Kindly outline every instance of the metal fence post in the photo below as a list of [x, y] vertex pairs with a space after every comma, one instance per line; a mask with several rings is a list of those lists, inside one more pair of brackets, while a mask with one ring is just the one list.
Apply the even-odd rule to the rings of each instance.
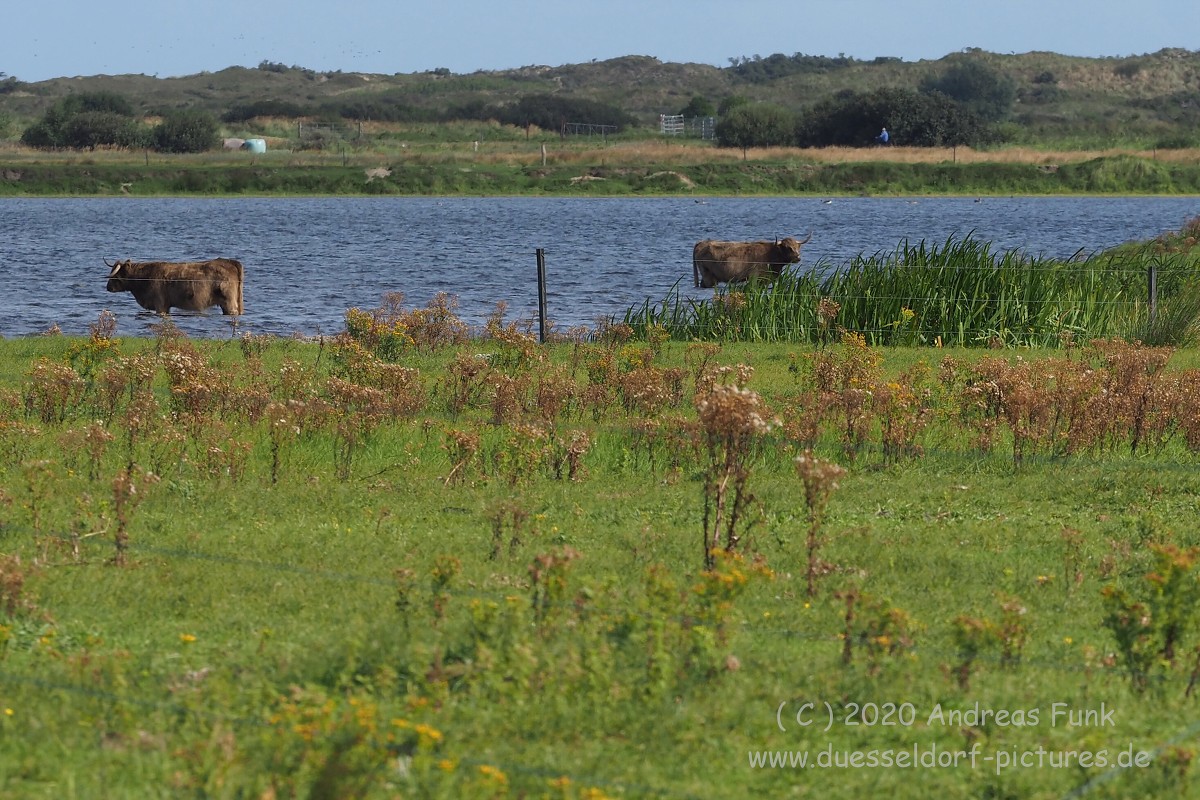
[[546, 288], [545, 265], [545, 251], [541, 248], [536, 249], [538, 292], [539, 340], [543, 345], [546, 341]]

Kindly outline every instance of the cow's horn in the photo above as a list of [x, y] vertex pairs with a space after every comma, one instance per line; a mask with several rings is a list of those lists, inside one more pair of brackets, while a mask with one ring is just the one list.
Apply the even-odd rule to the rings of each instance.
[[115, 262], [110, 264], [107, 260], [108, 259], [102, 259], [106, 266], [108, 266], [110, 269], [116, 266]]
[[801, 245], [808, 243], [811, 239], [813, 235], [813, 233], [811, 230], [806, 237], [797, 243]]

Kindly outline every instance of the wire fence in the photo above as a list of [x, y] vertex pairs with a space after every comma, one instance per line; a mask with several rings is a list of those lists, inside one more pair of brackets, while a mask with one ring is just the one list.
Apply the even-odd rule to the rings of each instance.
[[[1071, 490], [1081, 474], [1098, 470], [1103, 483], [1122, 483], [1128, 474], [1177, 486], [1195, 484], [1200, 490], [1200, 475], [1193, 464], [1173, 454], [1168, 458], [1144, 457], [1132, 460], [1123, 455], [1109, 458], [1082, 455], [1066, 458], [1045, 453], [1027, 454], [1018, 470], [1005, 454], [970, 455], [932, 448], [909, 464], [916, 469], [930, 463], [939, 475], [953, 474], [968, 482], [972, 474], [987, 473], [1024, 475], [1037, 474], [1047, 486]], [[195, 547], [181, 548], [144, 543], [136, 539], [127, 545], [129, 554], [140, 554], [161, 561], [214, 563], [277, 575], [299, 575], [333, 583], [352, 584], [366, 588], [396, 589], [396, 581], [391, 572], [395, 565], [379, 564], [385, 572], [343, 572], [284, 561], [248, 557], [243, 554]], [[112, 553], [112, 538], [84, 537], [63, 531], [54, 532], [36, 528], [29, 522], [19, 522], [10, 517], [2, 527], [8, 542], [33, 541], [40, 537], [60, 543], [62, 552], [77, 544], [83, 549], [78, 564], [102, 565]], [[768, 624], [742, 623], [738, 629], [749, 635], [773, 637], [779, 636], [842, 646], [841, 632], [781, 626], [774, 622]], [[461, 599], [503, 602], [513, 595], [510, 587], [490, 591], [476, 587], [457, 587], [452, 594]], [[862, 448], [855, 463], [862, 474], [868, 474], [886, 457], [882, 449], [868, 444]], [[1071, 672], [1079, 670], [1080, 662], [1074, 658], [1067, 660], [1039, 660], [1022, 663]], [[483, 511], [479, 512], [481, 555], [490, 547], [493, 523]], [[950, 660], [960, 655], [957, 649], [917, 644], [914, 651]], [[546, 603], [564, 610], [578, 610], [576, 599]], [[370, 481], [380, 474], [378, 469], [350, 478], [350, 483]], [[1055, 590], [1064, 601], [1076, 596], [1077, 590], [1065, 585]], [[447, 505], [439, 513], [459, 517], [465, 509]], [[426, 442], [429, 453], [442, 454], [439, 444]], [[665, 464], [649, 471], [652, 477], [667, 473]], [[687, 616], [670, 617], [681, 624], [690, 620]], [[798, 534], [801, 522], [774, 524], [791, 524]], [[500, 563], [514, 564], [512, 557], [504, 557]], [[998, 656], [992, 662], [997, 665], [1004, 663]], [[694, 523], [699, 527], [699, 509]], [[980, 655], [985, 664], [989, 657]], [[636, 467], [619, 467], [627, 471]]]
[[[226, 713], [167, 698], [176, 692], [169, 675], [153, 681], [142, 675], [120, 692], [90, 683], [51, 680], [0, 668], [0, 683], [25, 698], [32, 692], [66, 695], [97, 702], [107, 707], [128, 707], [167, 714], [176, 719], [195, 719], [211, 725], [219, 724], [248, 729], [266, 729], [274, 727], [265, 717]], [[220, 564], [258, 571], [270, 576], [302, 574], [311, 578], [338, 583], [351, 583], [364, 588], [395, 588], [395, 581], [369, 574], [321, 570], [275, 561], [262, 560], [197, 549], [187, 550], [132, 544], [129, 553], [155, 562], [180, 563], [190, 561]], [[577, 786], [592, 786], [614, 793], [695, 800], [702, 797], [673, 787], [632, 782], [606, 774], [542, 768], [498, 759], [466, 756], [457, 763], [467, 767], [490, 766], [527, 779], [559, 780], [567, 777]], [[742, 623], [738, 628], [738, 634], [777, 640], [782, 637], [826, 647], [833, 656], [845, 645], [841, 633], [818, 630]], [[992, 654], [980, 654], [975, 659], [976, 666], [1001, 671], [1051, 671], [1077, 676], [1083, 666], [1079, 659], [1023, 658], [1016, 664]], [[1062, 795], [1065, 799], [1086, 797], [1128, 771], [1128, 767], [1112, 767], [1102, 771], [1080, 774], [1081, 784]], [[1193, 739], [1200, 733], [1200, 722], [1192, 721], [1182, 725], [1149, 751], [1155, 759], [1171, 748]], [[503, 604], [511, 599], [511, 590], [490, 592], [475, 588], [456, 588], [450, 593], [453, 603], [484, 599]], [[918, 657], [952, 664], [963, 656], [961, 651], [952, 648], [916, 644], [911, 651]], [[1190, 689], [1192, 680], [1182, 676], [1159, 677], [1153, 688], [1155, 692]], [[743, 669], [768, 668], [775, 665], [761, 662], [751, 654], [742, 658]], [[225, 662], [222, 667], [234, 673], [254, 671], [250, 665]], [[548, 603], [563, 611], [578, 611], [577, 600]], [[33, 535], [33, 528], [18, 526], [7, 529], [7, 535]], [[677, 714], [674, 699], [664, 699], [660, 713]], [[105, 545], [93, 540], [86, 543], [87, 549], [102, 557]], [[1123, 679], [1115, 667], [1106, 675], [1111, 680]], [[693, 620], [681, 616], [670, 619], [677, 624], [687, 624]], [[763, 708], [763, 720], [775, 713], [774, 709]], [[641, 711], [652, 714], [654, 708], [643, 702]], [[399, 769], [390, 761], [386, 769]], [[1107, 677], [1102, 671], [1095, 680]], [[64, 543], [68, 536], [57, 534]], [[740, 752], [729, 757], [741, 758]]]
[[[318, 580], [356, 585], [368, 589], [395, 589], [395, 581], [379, 574], [330, 571], [299, 564], [250, 558], [217, 550], [169, 548], [135, 542], [128, 547], [131, 554], [172, 564], [200, 563], [216, 564], [261, 572], [268, 576], [301, 575]], [[835, 651], [844, 641], [837, 631], [789, 625], [745, 623], [738, 632], [750, 638], [793, 639]], [[56, 683], [0, 670], [0, 682], [25, 690], [60, 692], [112, 702], [131, 702], [128, 696], [82, 684]], [[602, 775], [570, 775], [574, 781], [638, 795], [689, 798], [693, 796], [667, 788], [633, 784]], [[208, 714], [207, 719], [245, 726], [262, 726], [263, 720], [253, 717], [238, 717], [198, 711], [183, 704], [151, 700], [149, 694], [132, 705], [184, 714]], [[1197, 477], [1192, 463], [1174, 456], [1166, 460], [1142, 459], [1133, 468], [1169, 476], [1174, 480], [1191, 480]], [[1023, 660], [1020, 668], [1076, 675], [1081, 669], [1080, 659], [1041, 657]], [[960, 474], [979, 466], [980, 458], [966, 457], [960, 452], [930, 449], [925, 456]], [[1024, 469], [1045, 469], [1052, 479], [1063, 479], [1073, 467], [1051, 455], [1027, 455]], [[936, 662], [951, 663], [962, 655], [946, 642], [916, 643], [913, 653]], [[1118, 769], [1095, 775], [1065, 796], [1085, 797], [1122, 773]], [[511, 593], [476, 589], [455, 589], [454, 599], [503, 602]], [[1154, 751], [1160, 753], [1169, 746], [1192, 739], [1200, 730], [1200, 722], [1183, 726]], [[1131, 467], [1120, 460], [1076, 458], [1069, 463], [1121, 471]], [[1190, 679], [1182, 674], [1162, 677], [1157, 689], [1182, 692], [1190, 686]], [[6, 524], [3, 532], [10, 541], [34, 537], [38, 533], [27, 524]], [[85, 541], [86, 561], [101, 560], [111, 543], [94, 539]], [[544, 772], [519, 764], [497, 764], [512, 773], [557, 778], [561, 773]], [[998, 655], [982, 655], [978, 662], [990, 668], [1006, 667]], [[883, 460], [883, 452], [869, 447], [863, 450], [864, 460]], [[571, 601], [551, 605], [567, 612], [575, 606]], [[1107, 671], [1104, 676], [1115, 681], [1122, 677], [1118, 669]], [[986, 463], [998, 464], [1007, 462], [1002, 456], [989, 456]], [[0, 375], [16, 384], [27, 375]], [[59, 531], [56, 538], [66, 543], [70, 535]], [[154, 689], [166, 695], [165, 683]], [[672, 621], [682, 624], [688, 620], [675, 616]], [[755, 666], [754, 658], [749, 658], [747, 666]]]
[[[650, 308], [704, 309], [732, 316], [731, 299], [744, 293], [745, 285], [724, 284], [715, 290], [694, 288], [691, 252], [666, 254], [608, 243], [602, 253], [581, 254], [552, 245], [548, 247], [469, 249], [456, 253], [405, 254], [405, 258], [429, 264], [420, 276], [413, 268], [382, 257], [378, 268], [356, 278], [358, 300], [346, 300], [349, 286], [345, 275], [320, 272], [297, 283], [291, 265], [266, 263], [251, 255], [245, 262], [245, 313], [240, 321], [241, 330], [282, 335], [338, 331], [347, 308], [377, 305], [389, 291], [404, 291], [413, 306], [419, 306], [443, 291], [461, 302], [458, 312], [477, 337], [498, 300], [507, 303], [512, 317], [554, 334], [585, 327], [594, 329]], [[859, 308], [902, 305], [915, 313], [912, 334], [932, 340], [949, 329], [928, 324], [935, 311], [943, 316], [952, 305], [978, 312], [1003, 306], [1029, 319], [1071, 311], [1072, 296], [1038, 290], [1039, 276], [1053, 276], [1060, 286], [1118, 285], [1118, 291], [1098, 290], [1078, 300], [1093, 313], [1132, 316], [1149, 313], [1179, 288], [1182, 272], [1174, 268], [1157, 275], [1157, 266], [1125, 263], [1116, 258], [1095, 258], [1084, 261], [1031, 259], [1022, 264], [1018, 274], [1030, 276], [1029, 286], [997, 283], [992, 266], [965, 264], [946, 271], [944, 287], [930, 286], [919, 265], [889, 262], [892, 280], [865, 285], [843, 280], [831, 293], [841, 303]], [[814, 305], [821, 294], [821, 281], [851, 268], [853, 259], [837, 263], [823, 258], [785, 269], [786, 275], [811, 282], [789, 297], [773, 286], [776, 337], [803, 339], [810, 334], [785, 317], [813, 313], [799, 304]], [[738, 331], [702, 320], [694, 321], [685, 336], [733, 337]], [[985, 341], [995, 330], [969, 322], [965, 327], [952, 326], [954, 335], [967, 342]], [[848, 318], [844, 327], [880, 338], [896, 330], [885, 322], [865, 323]], [[190, 333], [203, 337], [224, 336], [194, 315], [175, 314]], [[99, 293], [107, 306], [125, 315], [133, 298]], [[211, 285], [208, 278], [174, 278], [171, 286]], [[92, 273], [84, 282], [108, 283], [108, 275]], [[123, 280], [142, 285], [157, 279], [136, 277]], [[631, 265], [646, 263], [648, 268], [631, 273]], [[12, 320], [23, 315], [18, 307]]]
[[[136, 534], [127, 551], [145, 573], [161, 570], [178, 575], [186, 565], [211, 565], [263, 574], [249, 583], [263, 585], [294, 576], [386, 594], [396, 591], [396, 579], [383, 571], [390, 567], [382, 560], [366, 571], [330, 570], [284, 560], [256, 558], [212, 547], [171, 547], [138, 541], [154, 534]], [[171, 695], [170, 677], [136, 679], [132, 692], [111, 690], [95, 684], [49, 680], [0, 668], [0, 682], [17, 695], [30, 692], [61, 693], [117, 706], [126, 705], [150, 711], [249, 728], [268, 726], [263, 718], [198, 709], [192, 704], [164, 699]], [[1068, 462], [1048, 456], [1031, 457], [1025, 469], [1039, 470], [1051, 484], [1074, 482], [1081, 467], [1114, 469], [1114, 480], [1119, 482], [1124, 471], [1155, 475], [1169, 483], [1200, 480], [1193, 465], [1170, 459], [1143, 459], [1131, 464], [1122, 459], [1082, 458]], [[806, 647], [824, 648], [826, 656], [834, 660], [845, 644], [842, 631], [829, 627], [828, 615], [822, 624], [807, 627], [782, 618], [772, 622], [741, 622], [734, 635], [772, 642], [791, 640], [805, 643]], [[515, 776], [554, 779], [565, 775], [578, 785], [590, 785], [638, 796], [697, 797], [670, 787], [634, 783], [604, 774], [543, 770], [521, 763], [465, 758], [463, 765], [494, 765]], [[1079, 675], [1087, 666], [1081, 655], [1022, 657], [1017, 664], [990, 651], [976, 656], [977, 667], [1006, 673]], [[954, 664], [963, 657], [962, 651], [945, 639], [914, 642], [910, 652], [924, 663]], [[457, 586], [450, 590], [450, 602], [466, 606], [473, 600], [506, 604], [513, 594], [513, 587], [492, 589], [476, 586]], [[64, 550], [77, 539], [67, 532], [37, 531], [29, 523], [10, 520], [3, 528], [5, 540], [12, 544], [45, 536], [58, 541]], [[82, 557], [70, 568], [120, 569], [103, 565], [114, 546], [108, 539], [91, 538], [81, 541]], [[958, 452], [933, 449], [930, 456], [943, 462], [938, 471], [967, 476], [981, 465], [979, 459], [962, 457]], [[1123, 770], [1113, 769], [1095, 774], [1081, 773], [1082, 783], [1063, 796], [1070, 798], [1083, 798], [1120, 776]], [[1174, 673], [1155, 678], [1153, 692], [1181, 695], [1190, 690], [1195, 677]], [[1187, 722], [1152, 750], [1157, 755], [1200, 734], [1200, 722]], [[1092, 679], [1098, 683], [1125, 681], [1121, 666], [1098, 668]], [[755, 644], [742, 654], [743, 670], [778, 666], [755, 656]], [[567, 614], [578, 612], [577, 600], [546, 601], [546, 606]], [[1106, 634], [1098, 631], [1092, 643], [1101, 651], [1113, 647]], [[670, 615], [664, 619], [682, 626], [694, 621], [685, 615]], [[235, 672], [252, 669], [250, 664], [227, 663], [222, 666]], [[486, 546], [487, 522], [480, 516], [481, 548]], [[1099, 591], [1096, 585], [1068, 590], [1065, 586], [1055, 592]], [[602, 593], [593, 600], [601, 617], [605, 608]], [[671, 702], [664, 701], [663, 713], [676, 713]], [[381, 597], [379, 601], [391, 610], [393, 604]], [[501, 563], [522, 564], [510, 557]], [[44, 569], [56, 569], [56, 564], [45, 564]]]
[[[129, 556], [142, 556], [159, 564], [194, 562], [246, 569], [274, 576], [301, 576], [338, 584], [349, 584], [366, 589], [396, 590], [398, 585], [392, 571], [396, 565], [380, 564], [388, 573], [337, 571], [282, 561], [253, 558], [235, 553], [197, 548], [166, 547], [137, 541], [143, 533], [125, 546]], [[80, 537], [64, 531], [53, 532], [34, 528], [31, 524], [9, 522], [4, 525], [5, 536], [10, 542], [42, 540], [57, 541], [59, 551], [65, 552], [77, 546], [81, 549], [79, 559], [68, 562], [43, 564], [43, 568], [93, 566], [116, 569], [107, 565], [114, 546], [110, 538]], [[739, 633], [757, 637], [794, 639], [841, 648], [844, 644], [843, 631], [782, 626], [775, 622], [763, 624], [744, 622], [736, 626]], [[457, 600], [465, 603], [474, 600], [491, 601], [503, 604], [513, 597], [512, 586], [494, 590], [459, 586], [448, 592]], [[1020, 658], [1020, 666], [1076, 674], [1083, 665], [1079, 658], [1040, 658]], [[916, 642], [911, 649], [913, 653], [948, 662], [961, 658], [963, 651], [944, 642], [931, 644]], [[1197, 479], [1195, 469], [1181, 464], [1162, 464], [1161, 469], [1140, 462], [1135, 466], [1139, 474], [1150, 472], [1164, 477]], [[480, 554], [490, 547], [493, 522], [480, 513]], [[1012, 660], [997, 654], [980, 653], [977, 658], [980, 664], [995, 667], [1012, 667]], [[546, 600], [538, 603], [563, 611], [579, 611], [579, 599], [572, 598], [560, 601]], [[1182, 689], [1195, 680], [1193, 675], [1162, 676], [1159, 680]], [[1085, 590], [1064, 586], [1051, 590], [1065, 601]], [[695, 621], [690, 615], [667, 616], [666, 620], [685, 625]], [[1065, 488], [1073, 469], [1064, 467], [1058, 476]], [[517, 566], [524, 563], [503, 555], [497, 563]], [[1114, 666], [1109, 673], [1119, 678], [1120, 670]], [[957, 611], [947, 609], [947, 619]], [[1099, 635], [1104, 644], [1109, 644], [1105, 635]], [[801, 528], [798, 522], [794, 525], [798, 534]], [[443, 513], [460, 513], [446, 509]]]

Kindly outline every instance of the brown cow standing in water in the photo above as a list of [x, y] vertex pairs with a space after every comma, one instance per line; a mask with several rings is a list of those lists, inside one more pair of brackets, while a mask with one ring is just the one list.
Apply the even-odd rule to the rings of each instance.
[[812, 233], [802, 240], [788, 237], [771, 241], [737, 242], [710, 240], [699, 241], [694, 247], [693, 256], [694, 279], [696, 287], [711, 288], [720, 283], [744, 282], [754, 278], [763, 278], [769, 281], [774, 280], [786, 266], [800, 261], [800, 248], [812, 239]]
[[243, 265], [237, 260], [220, 258], [205, 261], [187, 262], [134, 262], [130, 260], [119, 261], [114, 264], [105, 263], [111, 270], [108, 276], [107, 292], [130, 291], [140, 306], [162, 315], [168, 314], [171, 308], [199, 311], [219, 305], [225, 315], [239, 315], [243, 313]]

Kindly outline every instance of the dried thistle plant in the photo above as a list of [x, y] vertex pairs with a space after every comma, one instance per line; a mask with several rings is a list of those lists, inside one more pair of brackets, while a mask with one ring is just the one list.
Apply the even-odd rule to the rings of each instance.
[[485, 354], [474, 354], [466, 352], [459, 352], [448, 366], [441, 387], [441, 393], [447, 409], [455, 417], [478, 403], [485, 392], [490, 366], [488, 358]]
[[498, 426], [518, 420], [523, 412], [522, 390], [525, 382], [500, 372], [493, 372], [490, 379], [492, 390], [492, 424]]
[[753, 391], [729, 385], [717, 385], [696, 403], [699, 420], [707, 443], [708, 463], [705, 471], [704, 488], [703, 537], [705, 569], [713, 569], [715, 550], [735, 552], [741, 543], [748, 511], [754, 499], [749, 487], [751, 468], [758, 455], [757, 440], [771, 429], [773, 422], [763, 399]]
[[275, 342], [278, 338], [273, 335], [269, 334], [254, 335], [247, 332], [242, 334], [238, 341], [244, 359], [248, 362], [258, 360], [271, 344]]
[[427, 393], [419, 370], [394, 364], [380, 364], [374, 378], [373, 385], [385, 393], [389, 397], [388, 412], [393, 419], [405, 419], [414, 417], [427, 407]]
[[807, 525], [806, 546], [807, 564], [806, 577], [807, 593], [811, 598], [816, 592], [816, 579], [825, 569], [817, 554], [821, 543], [821, 529], [830, 496], [838, 487], [838, 481], [847, 473], [844, 468], [835, 463], [818, 459], [807, 450], [795, 459], [797, 472], [804, 485]]
[[29, 512], [31, 525], [35, 540], [39, 543], [41, 552], [39, 561], [44, 562], [48, 553], [49, 537], [43, 537], [43, 516], [46, 510], [47, 502], [53, 493], [58, 480], [54, 464], [48, 460], [37, 460], [21, 464], [26, 492], [25, 505]]
[[0, 555], [0, 609], [10, 620], [33, 611], [36, 607], [30, 599], [25, 596], [24, 589], [27, 580], [32, 572], [32, 568], [22, 566], [20, 555]]
[[973, 667], [981, 653], [993, 646], [997, 639], [995, 625], [988, 620], [964, 615], [960, 615], [953, 620], [953, 638], [958, 652], [958, 663], [951, 670], [961, 691], [970, 691], [970, 680]]
[[582, 555], [567, 545], [554, 552], [542, 554], [535, 557], [529, 568], [531, 595], [531, 604], [536, 622], [540, 627], [553, 619], [554, 612], [565, 604], [568, 583], [567, 579], [571, 563]]
[[455, 313], [458, 306], [458, 298], [445, 292], [439, 292], [427, 303], [425, 308], [408, 314], [407, 323], [418, 351], [433, 352], [441, 348], [466, 342], [469, 338], [469, 328]]
[[653, 416], [670, 401], [671, 395], [665, 382], [663, 371], [655, 367], [643, 366], [621, 374], [618, 381], [618, 387], [623, 406], [627, 412]]
[[840, 313], [841, 305], [829, 297], [821, 297], [818, 303], [816, 314], [818, 325], [818, 343], [823, 346], [830, 341], [834, 323]]
[[332, 376], [325, 384], [335, 416], [334, 437], [334, 464], [339, 479], [344, 481], [349, 479], [354, 458], [359, 447], [388, 415], [391, 400], [386, 393], [376, 388], [361, 385]]
[[270, 443], [271, 455], [271, 470], [270, 474], [272, 486], [277, 483], [282, 461], [282, 453], [285, 447], [299, 437], [301, 430], [297, 415], [300, 405], [295, 401], [288, 402], [273, 402], [268, 405], [265, 416]]
[[595, 335], [596, 341], [604, 345], [618, 345], [629, 341], [634, 336], [634, 330], [630, 325], [621, 322], [601, 321], [596, 330]]
[[32, 445], [43, 432], [38, 426], [12, 421], [6, 421], [0, 420], [0, 458], [6, 463], [20, 463], [29, 455]]
[[515, 323], [504, 323], [504, 317], [508, 305], [501, 301], [485, 323], [486, 336], [498, 346], [498, 350], [493, 355], [492, 362], [497, 368], [512, 370], [525, 370], [542, 360], [543, 354], [536, 338]]
[[90, 337], [94, 340], [111, 340], [116, 332], [117, 323], [117, 319], [114, 313], [109, 310], [105, 309], [98, 314], [97, 321], [89, 327], [90, 333]]
[[83, 429], [83, 449], [88, 455], [88, 477], [95, 481], [100, 475], [100, 463], [110, 443], [117, 438], [111, 432], [99, 422], [93, 422]]
[[542, 373], [537, 382], [534, 394], [534, 400], [538, 415], [544, 423], [553, 427], [559, 418], [568, 414], [579, 392], [578, 387], [562, 368], [558, 367]]
[[500, 473], [504, 474], [509, 484], [514, 486], [528, 483], [544, 463], [551, 452], [551, 448], [547, 431], [539, 425], [533, 424], [515, 423], [511, 428], [503, 443], [494, 454], [495, 465]]
[[133, 511], [145, 498], [149, 488], [159, 480], [153, 473], [144, 472], [139, 468], [128, 468], [122, 470], [113, 481], [112, 487], [116, 525], [114, 536], [115, 552], [113, 562], [116, 566], [124, 566], [127, 562], [127, 553], [129, 545], [128, 528]]
[[85, 381], [69, 365], [53, 363], [46, 359], [40, 359], [28, 373], [25, 394], [25, 405], [28, 412], [35, 415], [46, 424], [63, 422], [69, 412], [78, 406], [86, 387]]
[[564, 437], [555, 439], [553, 447], [552, 464], [556, 479], [562, 480], [565, 465], [567, 480], [574, 482], [581, 479], [584, 474], [581, 461], [593, 444], [587, 431], [575, 430], [570, 432]]
[[684, 355], [684, 363], [692, 371], [694, 391], [698, 394], [706, 392], [711, 388], [713, 381], [707, 378], [712, 367], [712, 361], [721, 352], [721, 346], [715, 343], [707, 342], [699, 342], [688, 345]]
[[509, 531], [507, 547], [511, 556], [520, 545], [521, 533], [530, 516], [530, 512], [518, 502], [511, 500], [501, 500], [493, 504], [485, 514], [492, 527], [492, 547], [489, 558], [495, 561], [501, 554], [505, 545], [505, 530]]
[[126, 435], [126, 470], [132, 469], [136, 460], [137, 447], [151, 437], [163, 424], [163, 415], [154, 395], [139, 393], [125, 408], [121, 423]]
[[782, 415], [782, 429], [786, 440], [801, 450], [809, 449], [815, 446], [821, 434], [823, 427], [832, 414], [833, 405], [831, 396], [825, 393], [811, 392], [804, 392], [786, 397]]
[[880, 432], [885, 463], [896, 463], [902, 459], [921, 455], [923, 451], [918, 439], [928, 425], [933, 412], [931, 390], [925, 386], [927, 369], [923, 364], [903, 372], [896, 380], [877, 383], [871, 391], [871, 406], [880, 423]]
[[462, 484], [466, 479], [469, 466], [477, 461], [481, 446], [481, 435], [477, 432], [448, 429], [444, 432], [446, 440], [443, 447], [448, 453], [451, 463], [451, 469], [444, 480], [446, 485], [453, 483]]

